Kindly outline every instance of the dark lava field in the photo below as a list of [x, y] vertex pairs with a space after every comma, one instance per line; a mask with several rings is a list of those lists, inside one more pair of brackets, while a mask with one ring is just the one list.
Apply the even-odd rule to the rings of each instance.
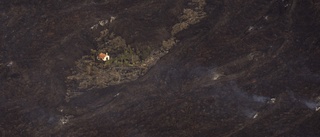
[[[316, 0], [0, 0], [0, 137], [320, 137], [320, 1]], [[99, 53], [109, 53], [110, 60], [97, 60]]]

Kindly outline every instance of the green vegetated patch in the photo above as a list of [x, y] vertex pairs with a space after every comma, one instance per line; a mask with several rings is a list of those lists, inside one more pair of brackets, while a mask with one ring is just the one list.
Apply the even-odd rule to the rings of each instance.
[[172, 28], [171, 33], [172, 37], [168, 39], [163, 41], [162, 46], [165, 50], [169, 50], [170, 49], [180, 41], [176, 39], [175, 35], [180, 32], [184, 30], [189, 28], [189, 26], [193, 25], [200, 22], [202, 19], [206, 17], [206, 12], [204, 12], [204, 8], [206, 4], [205, 0], [192, 0], [188, 2], [188, 5], [190, 5], [190, 7], [184, 9], [182, 14], [179, 18], [179, 22], [172, 26]]
[[[128, 45], [125, 40], [108, 29], [105, 24], [100, 25], [100, 26], [104, 27], [96, 39], [97, 45], [97, 49], [91, 49], [91, 55], [87, 55], [78, 60], [71, 76], [67, 77], [67, 82], [69, 86], [75, 85], [75, 88], [83, 89], [94, 88], [100, 88], [118, 84], [135, 80], [140, 76], [145, 74], [149, 68], [153, 66], [161, 57], [168, 53], [170, 49], [176, 45], [180, 41], [175, 38], [176, 34], [188, 28], [189, 26], [197, 23], [207, 15], [204, 11], [205, 0], [192, 0], [188, 3], [191, 7], [184, 9], [182, 14], [179, 18], [179, 22], [172, 26], [171, 37], [163, 40], [161, 46], [149, 45], [145, 43], [135, 43], [135, 46]], [[97, 59], [98, 53], [108, 53], [111, 59], [105, 62]], [[95, 30], [99, 25], [97, 24], [90, 28]]]
[[[98, 49], [91, 49], [91, 55], [87, 55], [78, 60], [71, 76], [67, 77], [67, 81], [70, 83], [73, 81], [79, 84], [77, 88], [83, 89], [92, 88], [100, 88], [104, 87], [134, 80], [146, 72], [148, 66], [143, 63], [149, 56], [152, 50], [150, 47], [144, 48], [142, 49], [138, 48], [134, 48], [129, 45], [127, 45], [125, 40], [121, 36], [117, 36], [113, 33], [109, 33], [108, 29], [101, 31], [100, 37], [96, 39], [98, 45]], [[110, 60], [104, 61], [98, 60], [97, 57], [99, 53], [108, 53], [110, 56]]]
[[206, 12], [204, 12], [204, 6], [206, 5], [205, 0], [193, 0], [187, 4], [192, 5], [194, 6], [191, 8], [187, 8], [183, 10], [183, 14], [179, 17], [179, 20], [180, 22], [174, 25], [172, 28], [171, 34], [174, 35], [181, 31], [186, 29], [191, 25], [195, 24], [199, 22], [205, 17], [206, 17]]

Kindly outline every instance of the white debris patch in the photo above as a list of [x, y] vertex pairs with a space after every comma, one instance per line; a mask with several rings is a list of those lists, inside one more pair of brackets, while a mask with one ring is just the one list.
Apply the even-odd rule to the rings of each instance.
[[61, 125], [63, 125], [67, 124], [70, 120], [70, 119], [74, 117], [75, 116], [69, 115], [65, 115], [67, 116], [63, 116], [62, 119], [61, 117], [59, 121]]
[[89, 28], [92, 29], [90, 30], [97, 29], [98, 25], [99, 24], [96, 24], [91, 27]]
[[111, 16], [110, 21], [111, 24], [116, 18], [117, 17]]
[[120, 93], [117, 93], [117, 94], [113, 96], [116, 97], [120, 95]]
[[105, 26], [109, 21], [110, 20], [102, 20], [100, 21], [99, 22], [100, 27], [101, 26]]
[[223, 73], [217, 72], [219, 71], [214, 70], [212, 73], [212, 80], [218, 80], [222, 75], [223, 77]]
[[276, 102], [276, 98], [271, 98], [269, 102], [268, 103], [274, 104]]
[[254, 119], [258, 117], [259, 113], [256, 113], [252, 118]]
[[11, 61], [5, 66], [10, 67], [15, 63], [12, 61]]
[[69, 122], [69, 119], [65, 117], [64, 117], [60, 119], [60, 123], [63, 125]]
[[92, 30], [94, 30], [98, 28], [98, 26], [102, 26], [103, 27], [107, 25], [108, 23], [112, 23], [116, 18], [117, 17], [111, 16], [110, 19], [101, 20], [96, 24], [95, 24], [89, 28]]
[[249, 32], [255, 29], [253, 26], [250, 26], [248, 29]]
[[258, 115], [258, 112], [251, 109], [243, 109], [242, 111], [243, 113], [246, 117], [254, 119], [258, 117], [259, 113]]

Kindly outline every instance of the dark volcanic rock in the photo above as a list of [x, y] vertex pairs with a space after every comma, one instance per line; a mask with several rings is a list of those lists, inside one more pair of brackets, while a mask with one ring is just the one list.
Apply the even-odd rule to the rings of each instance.
[[[319, 46], [320, 18], [320, 2], [313, 0], [274, 0], [270, 1], [250, 0], [245, 1], [165, 0], [138, 0], [128, 1], [122, 0], [50, 1], [5, 0], [0, 2], [1, 43], [0, 48], [0, 126], [0, 135], [4, 137], [21, 136], [133, 136], [141, 137], [184, 136], [306, 136], [314, 137], [320, 136], [320, 50]], [[93, 59], [88, 64], [98, 69], [83, 68], [83, 71], [75, 66], [83, 61], [83, 57], [91, 57], [91, 50], [110, 50], [110, 36], [104, 35], [101, 41], [96, 41], [105, 29], [126, 41], [124, 45], [134, 49], [145, 49], [149, 48], [148, 52], [136, 52], [139, 59], [135, 65], [145, 67], [144, 71], [133, 77], [130, 72], [133, 68], [120, 73], [129, 75], [126, 81], [110, 84], [95, 84], [92, 79], [99, 78], [105, 73], [104, 77], [111, 76], [105, 68], [113, 68]], [[83, 79], [91, 82], [91, 87], [79, 88], [79, 84]], [[75, 81], [68, 81], [68, 77], [76, 75], [73, 73], [79, 74]], [[123, 53], [112, 53], [111, 58]], [[116, 67], [124, 68], [124, 62]]]

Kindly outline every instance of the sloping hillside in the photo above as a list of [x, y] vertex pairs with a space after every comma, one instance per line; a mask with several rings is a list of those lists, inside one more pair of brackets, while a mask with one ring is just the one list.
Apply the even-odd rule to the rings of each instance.
[[[273, 0], [269, 1], [253, 0], [240, 1], [218, 0], [214, 1], [206, 0], [86, 0], [82, 1], [26, 0], [0, 1], [1, 42], [0, 47], [0, 118], [0, 133], [3, 137], [20, 136], [65, 136], [69, 137], [80, 136], [116, 136], [152, 137], [175, 136], [179, 137], [190, 136], [289, 136], [307, 136], [313, 137], [320, 136], [320, 35], [320, 2], [313, 0]], [[104, 61], [96, 59], [100, 53], [108, 53], [110, 60]]]

